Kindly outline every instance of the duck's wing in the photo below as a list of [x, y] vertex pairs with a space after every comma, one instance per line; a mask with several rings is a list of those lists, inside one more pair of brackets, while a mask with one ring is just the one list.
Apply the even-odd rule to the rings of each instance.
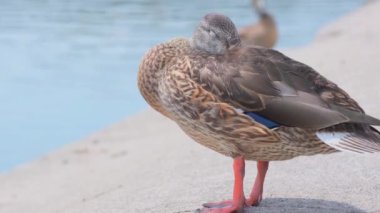
[[231, 51], [223, 56], [209, 57], [205, 66], [200, 69], [199, 78], [200, 83], [208, 90], [217, 96], [222, 100], [229, 103], [233, 106], [247, 112], [252, 111], [264, 116], [282, 125], [304, 128], [320, 129], [346, 122], [369, 124], [370, 125], [380, 125], [380, 120], [367, 115], [352, 98], [335, 84], [325, 78], [308, 66], [293, 60], [274, 50], [262, 48], [243, 48], [233, 51]]
[[182, 127], [187, 126], [186, 121], [201, 120], [204, 126], [193, 127], [201, 129], [206, 126], [218, 132], [226, 137], [245, 139], [250, 140], [253, 138], [260, 138], [260, 142], [273, 143], [279, 142], [278, 135], [264, 126], [258, 123], [253, 123], [250, 117], [242, 116], [238, 110], [229, 104], [221, 103], [215, 95], [208, 91], [190, 77], [192, 72], [199, 66], [201, 66], [201, 62], [192, 63], [187, 56], [181, 56], [174, 60], [173, 64], [167, 67], [159, 85], [161, 103], [166, 107], [164, 108], [176, 117], [182, 119], [173, 119]]

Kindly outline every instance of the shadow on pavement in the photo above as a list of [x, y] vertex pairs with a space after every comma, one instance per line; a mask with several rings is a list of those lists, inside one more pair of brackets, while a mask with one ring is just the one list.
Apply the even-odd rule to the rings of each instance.
[[365, 213], [366, 211], [360, 209], [347, 203], [343, 203], [318, 199], [291, 198], [268, 198], [264, 199], [258, 207], [254, 207], [246, 208], [243, 212], [250, 213], [335, 213], [340, 212], [361, 213]]
[[[254, 207], [245, 208], [243, 213], [365, 213], [367, 212], [356, 207], [346, 203], [342, 203], [334, 201], [330, 201], [318, 199], [291, 198], [265, 198], [260, 204], [260, 206]], [[200, 212], [200, 210], [198, 209], [193, 211], [183, 211], [186, 212]]]

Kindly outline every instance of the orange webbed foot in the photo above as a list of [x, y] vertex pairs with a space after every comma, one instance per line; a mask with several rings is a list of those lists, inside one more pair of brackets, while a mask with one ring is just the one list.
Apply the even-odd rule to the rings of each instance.
[[207, 203], [203, 204], [203, 207], [200, 212], [203, 213], [224, 213], [241, 212], [245, 206], [245, 202], [235, 202], [231, 200], [227, 200], [227, 201], [218, 202], [214, 203]]

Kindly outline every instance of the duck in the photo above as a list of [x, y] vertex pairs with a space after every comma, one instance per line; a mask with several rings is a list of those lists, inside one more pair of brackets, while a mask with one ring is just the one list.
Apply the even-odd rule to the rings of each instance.
[[256, 45], [268, 48], [273, 48], [276, 43], [278, 39], [278, 31], [275, 19], [265, 8], [262, 0], [252, 0], [252, 4], [254, 9], [256, 13], [259, 17], [259, 21], [256, 23], [239, 29], [239, 33], [241, 41], [245, 45]]
[[[138, 86], [142, 95], [150, 106], [160, 113], [178, 124], [183, 131], [196, 142], [208, 148], [233, 159], [234, 182], [232, 200], [203, 204], [202, 212], [241, 212], [246, 207], [258, 205], [263, 197], [264, 182], [270, 161], [288, 160], [300, 156], [310, 156], [318, 154], [329, 154], [342, 151], [356, 153], [374, 153], [380, 151], [380, 133], [373, 126], [380, 126], [380, 120], [365, 113], [356, 101], [350, 97], [348, 93], [307, 65], [290, 58], [275, 50], [257, 46], [243, 45], [235, 25], [227, 16], [217, 13], [209, 13], [203, 17], [191, 38], [176, 38], [156, 45], [145, 54], [140, 65], [138, 75]], [[243, 186], [246, 160], [257, 161], [257, 173], [250, 195], [245, 197]]]

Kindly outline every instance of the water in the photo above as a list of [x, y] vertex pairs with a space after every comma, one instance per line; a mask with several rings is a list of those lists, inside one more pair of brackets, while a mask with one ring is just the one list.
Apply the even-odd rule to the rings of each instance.
[[[2, 2], [0, 6], [0, 79], [0, 171], [6, 171], [18, 164], [28, 161], [104, 127], [145, 108], [146, 105], [140, 96], [136, 86], [136, 78], [139, 60], [147, 49], [156, 43], [178, 36], [190, 36], [197, 23], [205, 13], [213, 11], [221, 12], [229, 16], [240, 26], [253, 23], [256, 19], [251, 10], [249, 0], [211, 0], [181, 1], [135, 0], [131, 1], [113, 0], [69, 0], [65, 1], [53, 0], [14, 0]], [[310, 42], [318, 29], [330, 21], [362, 5], [364, 0], [341, 0], [337, 1], [325, 0], [273, 0], [267, 2], [267, 7], [277, 18], [280, 28], [280, 39], [278, 47], [291, 47], [305, 44]]]

